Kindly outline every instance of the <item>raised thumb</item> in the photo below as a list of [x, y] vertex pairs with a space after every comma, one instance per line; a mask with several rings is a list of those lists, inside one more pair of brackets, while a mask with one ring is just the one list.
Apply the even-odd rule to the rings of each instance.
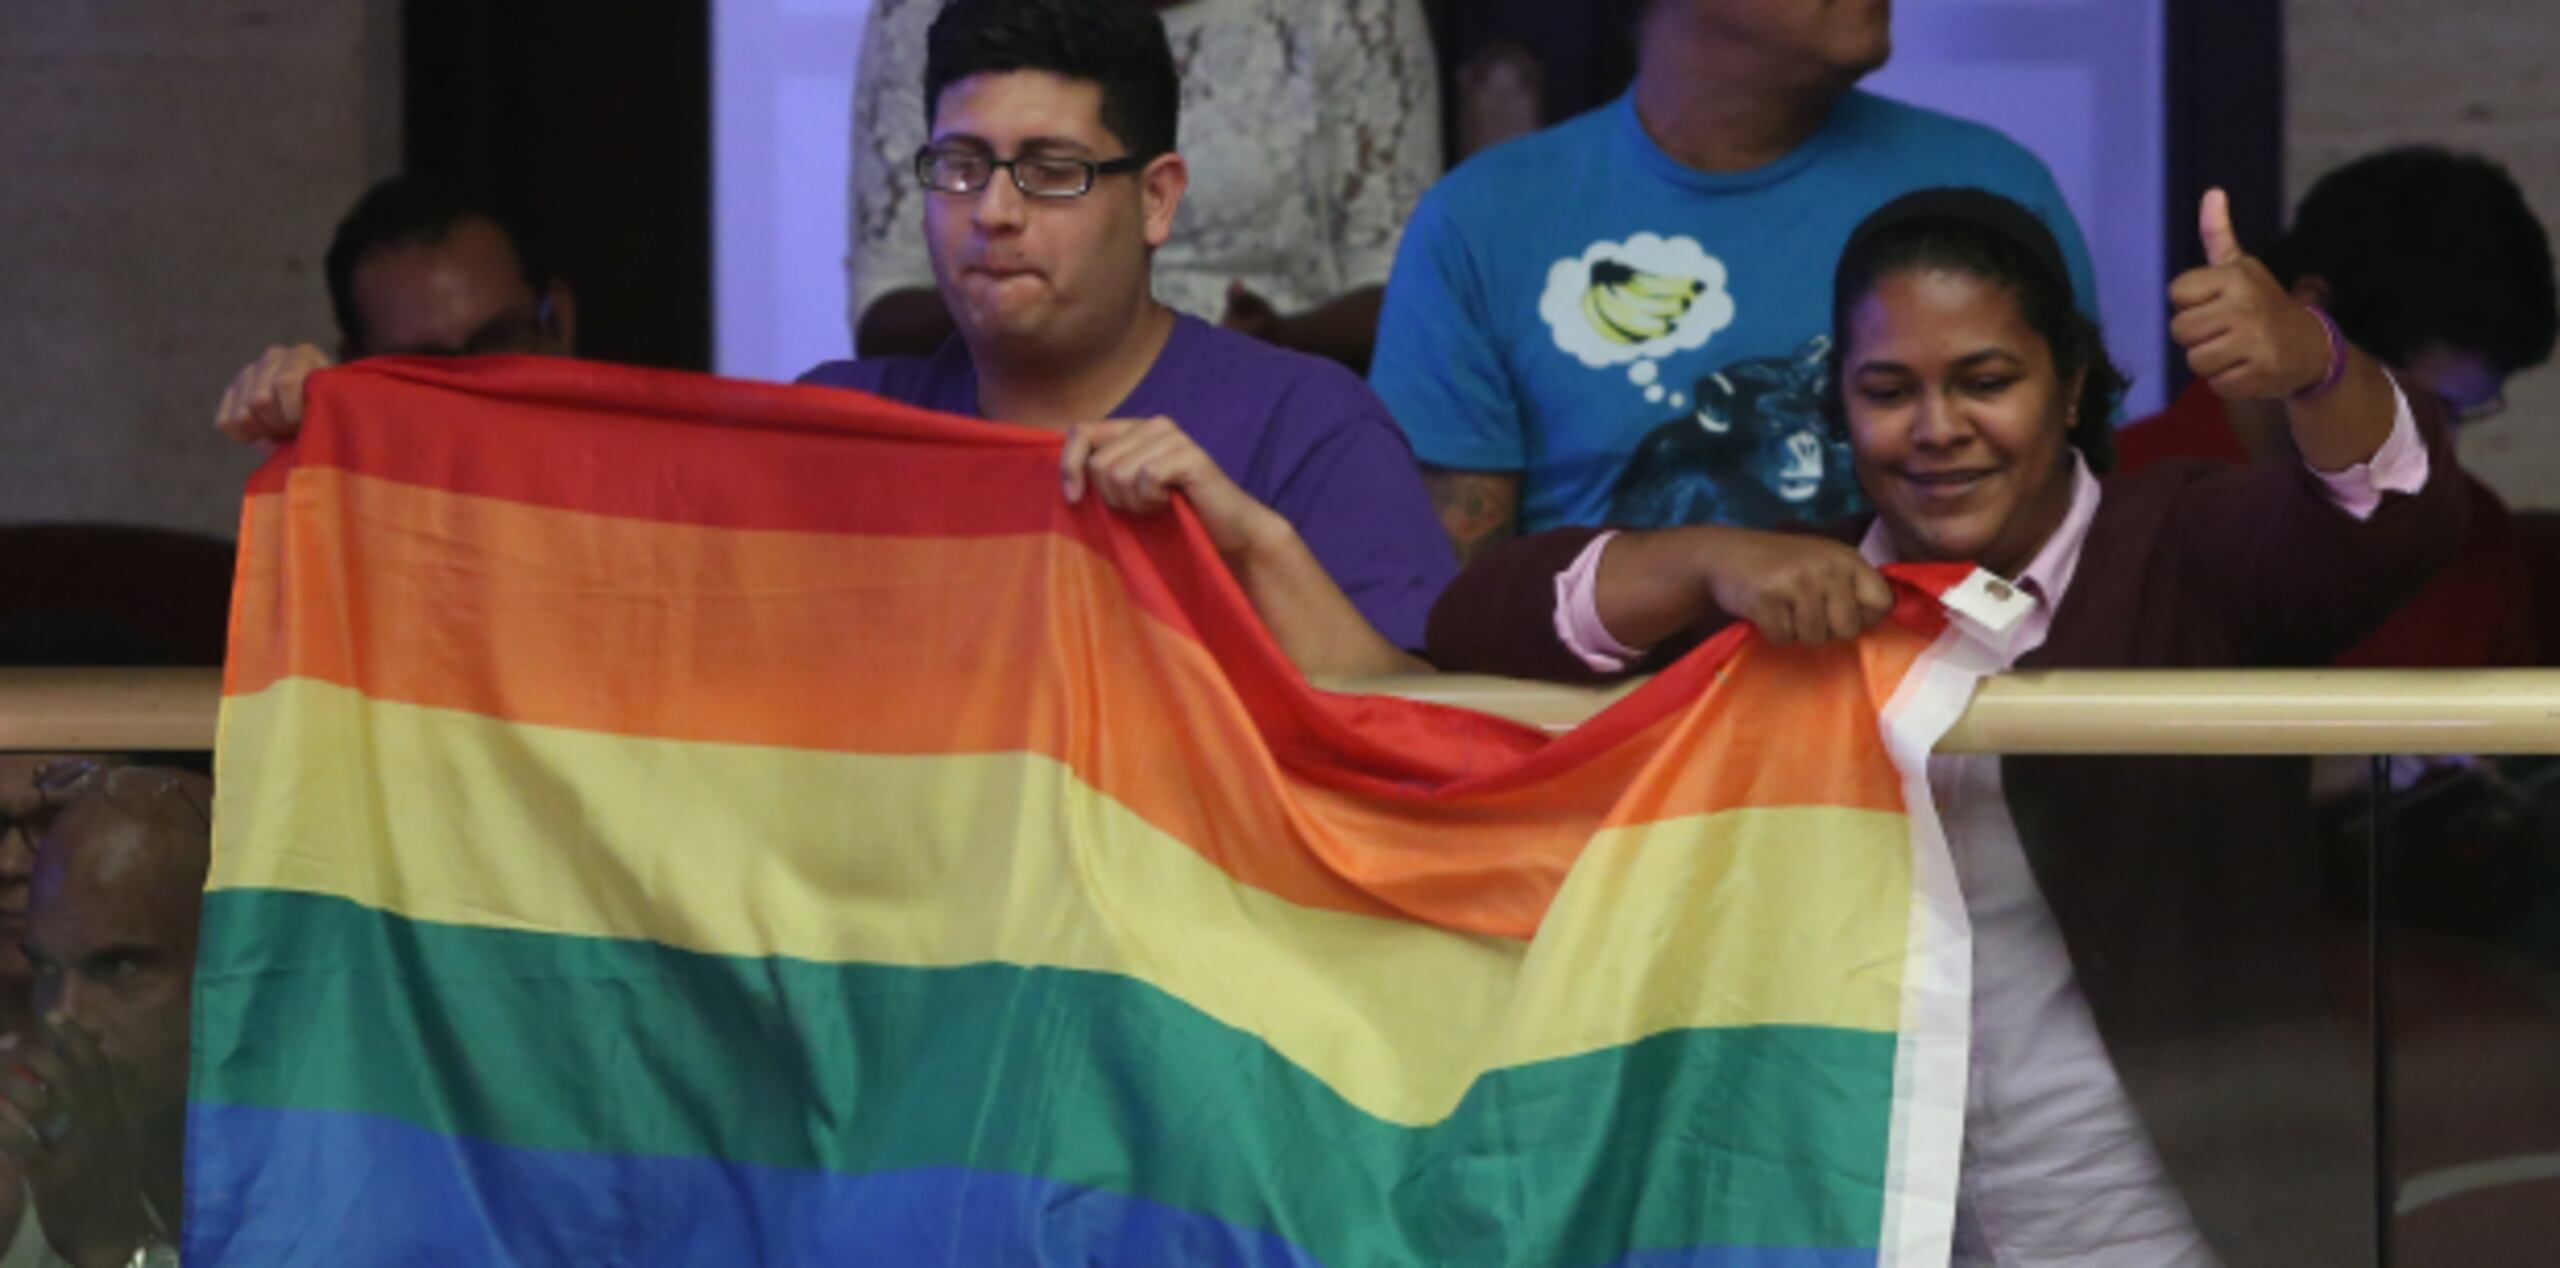
[[2244, 255], [2232, 225], [2228, 194], [2217, 186], [2203, 195], [2199, 216], [2200, 232], [2208, 265], [2219, 267], [2237, 263]]

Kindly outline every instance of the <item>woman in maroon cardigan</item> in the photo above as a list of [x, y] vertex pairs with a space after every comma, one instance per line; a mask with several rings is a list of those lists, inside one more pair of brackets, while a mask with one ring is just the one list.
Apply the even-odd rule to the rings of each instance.
[[[2052, 236], [2023, 208], [1978, 190], [1930, 190], [1895, 201], [1854, 232], [1835, 273], [1830, 409], [1876, 514], [1795, 534], [1706, 526], [1640, 532], [1562, 530], [1509, 543], [1471, 564], [1434, 609], [1427, 652], [1438, 667], [1579, 682], [1653, 669], [1739, 618], [1782, 643], [1850, 639], [1889, 612], [1893, 597], [1876, 566], [1893, 561], [1976, 561], [2036, 601], [2031, 614], [1987, 640], [2001, 662], [2020, 668], [2323, 665], [2378, 623], [2450, 556], [2464, 511], [2437, 419], [2238, 248], [2218, 191], [2202, 210], [2209, 264], [2175, 280], [2173, 331], [2195, 372], [2225, 396], [2284, 399], [2300, 462], [2240, 468], [2188, 462], [2102, 480], [2119, 378], [2074, 297]], [[1936, 758], [1929, 772], [1975, 929], [1974, 1055], [1956, 1244], [1960, 1263], [2348, 1263], [2371, 1256], [2370, 1088], [2359, 1080], [2357, 1033], [2323, 992], [2324, 919], [2307, 872], [2303, 768], [2291, 759]]]

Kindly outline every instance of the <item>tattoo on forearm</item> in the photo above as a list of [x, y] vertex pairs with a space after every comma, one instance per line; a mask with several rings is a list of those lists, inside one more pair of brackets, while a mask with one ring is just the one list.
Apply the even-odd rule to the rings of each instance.
[[1462, 560], [1469, 559], [1488, 546], [1512, 535], [1516, 509], [1519, 476], [1507, 474], [1431, 472], [1425, 480], [1436, 512]]

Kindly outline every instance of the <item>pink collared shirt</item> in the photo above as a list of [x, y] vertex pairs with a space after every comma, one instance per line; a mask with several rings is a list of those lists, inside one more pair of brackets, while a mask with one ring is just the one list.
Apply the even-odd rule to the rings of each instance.
[[[2407, 401], [2395, 382], [2395, 421], [2392, 431], [2370, 460], [2333, 473], [2315, 471], [2336, 506], [2360, 520], [2371, 517], [2386, 492], [2413, 493], [2424, 486], [2430, 470], [2428, 454]], [[1611, 635], [1597, 614], [1596, 580], [1601, 558], [1616, 532], [1597, 535], [1556, 579], [1555, 630], [1564, 647], [1599, 673], [1620, 673], [1646, 650], [1627, 647]], [[2041, 600], [2035, 611], [2011, 629], [2011, 640], [2023, 643], [2018, 655], [2039, 645], [2077, 566], [2079, 550], [2099, 499], [2096, 481], [2075, 454], [2073, 503], [2062, 524], [2016, 580]], [[1861, 543], [1861, 554], [1873, 565], [1894, 561], [1879, 520]]]
[[[1973, 938], [1972, 1046], [1953, 1261], [1964, 1265], [2210, 1265], [2217, 1262], [2165, 1172], [2104, 1046], [2076, 980], [2061, 931], [2037, 884], [2007, 806], [1998, 756], [1937, 754], [1929, 759], [1928, 779], [1962, 889]], [[2036, 601], [2026, 615], [1999, 632], [1957, 618], [1957, 626], [1995, 652], [2005, 668], [2041, 646], [2073, 579], [2103, 491], [2075, 454], [2071, 503], [2061, 523], [2014, 582]], [[2415, 493], [2429, 477], [2428, 456], [2407, 402], [2396, 388], [2394, 430], [2370, 460], [2335, 473], [2316, 472], [2333, 504], [2359, 519], [2370, 518], [2386, 492]], [[1566, 647], [1598, 671], [1617, 671], [1642, 654], [1609, 636], [1596, 611], [1596, 574], [1610, 534], [1593, 541], [1557, 579], [1556, 628]], [[1861, 556], [1877, 567], [1897, 560], [1880, 520], [1860, 543]]]

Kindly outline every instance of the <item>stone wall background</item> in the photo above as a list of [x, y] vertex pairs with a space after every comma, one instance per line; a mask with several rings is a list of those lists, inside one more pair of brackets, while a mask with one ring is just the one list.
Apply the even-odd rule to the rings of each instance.
[[333, 340], [320, 262], [329, 232], [353, 195], [400, 162], [397, 0], [42, 0], [0, 5], [0, 282], [0, 523], [122, 521], [232, 535], [241, 481], [256, 456], [220, 440], [208, 426], [224, 383], [270, 340]]

